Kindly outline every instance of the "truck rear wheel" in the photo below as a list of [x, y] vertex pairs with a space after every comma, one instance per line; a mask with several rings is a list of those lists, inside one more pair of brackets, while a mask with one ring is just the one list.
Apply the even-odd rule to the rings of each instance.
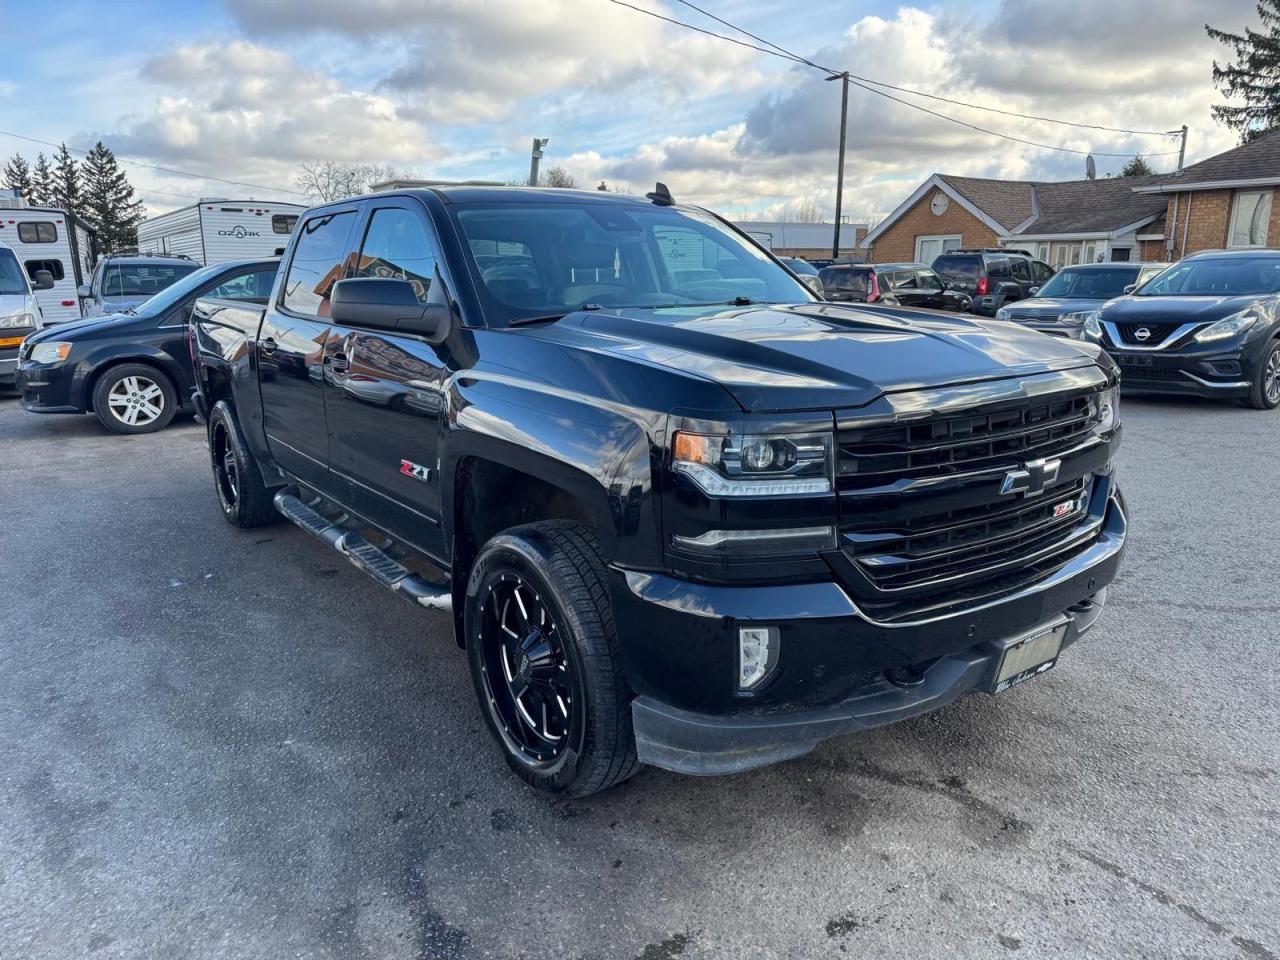
[[627, 780], [639, 767], [631, 721], [631, 693], [625, 678], [597, 540], [585, 526], [567, 521], [546, 521], [515, 528], [495, 536], [484, 546], [472, 568], [464, 611], [466, 645], [473, 681], [488, 725], [512, 769], [530, 785], [547, 793], [583, 797]]
[[208, 427], [210, 456], [217, 496], [225, 518], [234, 525], [243, 528], [263, 526], [279, 519], [279, 515], [274, 506], [271, 492], [263, 482], [256, 461], [243, 440], [230, 405], [224, 400], [215, 404], [210, 414]]

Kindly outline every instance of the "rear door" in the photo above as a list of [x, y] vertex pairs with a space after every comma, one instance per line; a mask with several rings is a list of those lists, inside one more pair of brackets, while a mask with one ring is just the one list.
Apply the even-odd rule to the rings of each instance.
[[944, 287], [942, 281], [931, 269], [916, 270], [916, 281], [920, 294], [920, 305], [940, 309], [947, 306], [944, 295]]
[[[329, 330], [324, 352], [324, 379], [331, 469], [348, 485], [350, 506], [367, 519], [431, 555], [445, 560], [441, 527], [441, 488], [437, 451], [442, 426], [443, 384], [450, 372], [435, 347], [418, 337], [336, 324]], [[417, 201], [403, 197], [368, 201], [368, 218], [364, 221], [353, 276], [407, 279], [413, 286], [420, 302], [425, 303], [439, 260], [439, 244], [426, 212]]]
[[885, 275], [889, 282], [889, 286], [893, 295], [899, 303], [905, 306], [924, 306], [927, 298], [919, 288], [915, 271], [910, 269], [901, 269]]
[[359, 209], [356, 204], [317, 211], [302, 222], [288, 263], [280, 268], [286, 272], [278, 297], [267, 309], [257, 343], [265, 432], [274, 459], [294, 476], [317, 489], [340, 498], [346, 490], [330, 476], [323, 387], [324, 348], [329, 328], [329, 297], [333, 284], [346, 275]]

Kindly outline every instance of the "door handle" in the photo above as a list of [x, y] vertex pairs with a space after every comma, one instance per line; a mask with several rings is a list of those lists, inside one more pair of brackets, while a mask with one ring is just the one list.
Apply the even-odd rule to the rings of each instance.
[[277, 342], [272, 338], [268, 337], [260, 342], [259, 347], [260, 352], [266, 355], [274, 354], [277, 349]]
[[350, 363], [348, 357], [342, 353], [334, 353], [326, 356], [324, 360], [325, 364], [330, 366], [335, 372], [345, 372], [349, 369]]

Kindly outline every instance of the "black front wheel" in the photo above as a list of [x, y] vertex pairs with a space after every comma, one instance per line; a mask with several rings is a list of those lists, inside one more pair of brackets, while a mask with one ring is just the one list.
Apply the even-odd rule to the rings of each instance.
[[1270, 343], [1262, 358], [1258, 371], [1246, 402], [1251, 407], [1262, 410], [1274, 409], [1280, 405], [1280, 339]]
[[219, 401], [211, 411], [208, 423], [209, 448], [216, 493], [224, 516], [230, 523], [243, 528], [261, 527], [280, 518], [272, 499], [272, 491], [264, 484], [256, 462], [242, 438], [231, 407], [226, 401]]
[[486, 721], [512, 769], [534, 788], [556, 794], [585, 797], [628, 779], [638, 767], [631, 721], [631, 694], [625, 679], [596, 537], [585, 526], [565, 521], [547, 521], [505, 531], [487, 542], [472, 568], [464, 614], [467, 650], [473, 680]]

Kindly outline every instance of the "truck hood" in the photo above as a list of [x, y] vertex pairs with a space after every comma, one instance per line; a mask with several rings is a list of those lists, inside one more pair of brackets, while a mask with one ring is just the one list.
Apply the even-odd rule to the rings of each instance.
[[721, 384], [747, 412], [792, 411], [864, 406], [885, 393], [975, 382], [1094, 365], [1094, 355], [1079, 344], [1001, 323], [925, 310], [811, 303], [727, 308], [670, 308], [579, 311], [554, 324], [529, 331], [539, 336], [689, 373]]
[[1235, 296], [1138, 296], [1128, 295], [1108, 302], [1099, 314], [1099, 319], [1111, 322], [1162, 323], [1187, 323], [1216, 321], [1245, 309], [1266, 297], [1257, 295]]

